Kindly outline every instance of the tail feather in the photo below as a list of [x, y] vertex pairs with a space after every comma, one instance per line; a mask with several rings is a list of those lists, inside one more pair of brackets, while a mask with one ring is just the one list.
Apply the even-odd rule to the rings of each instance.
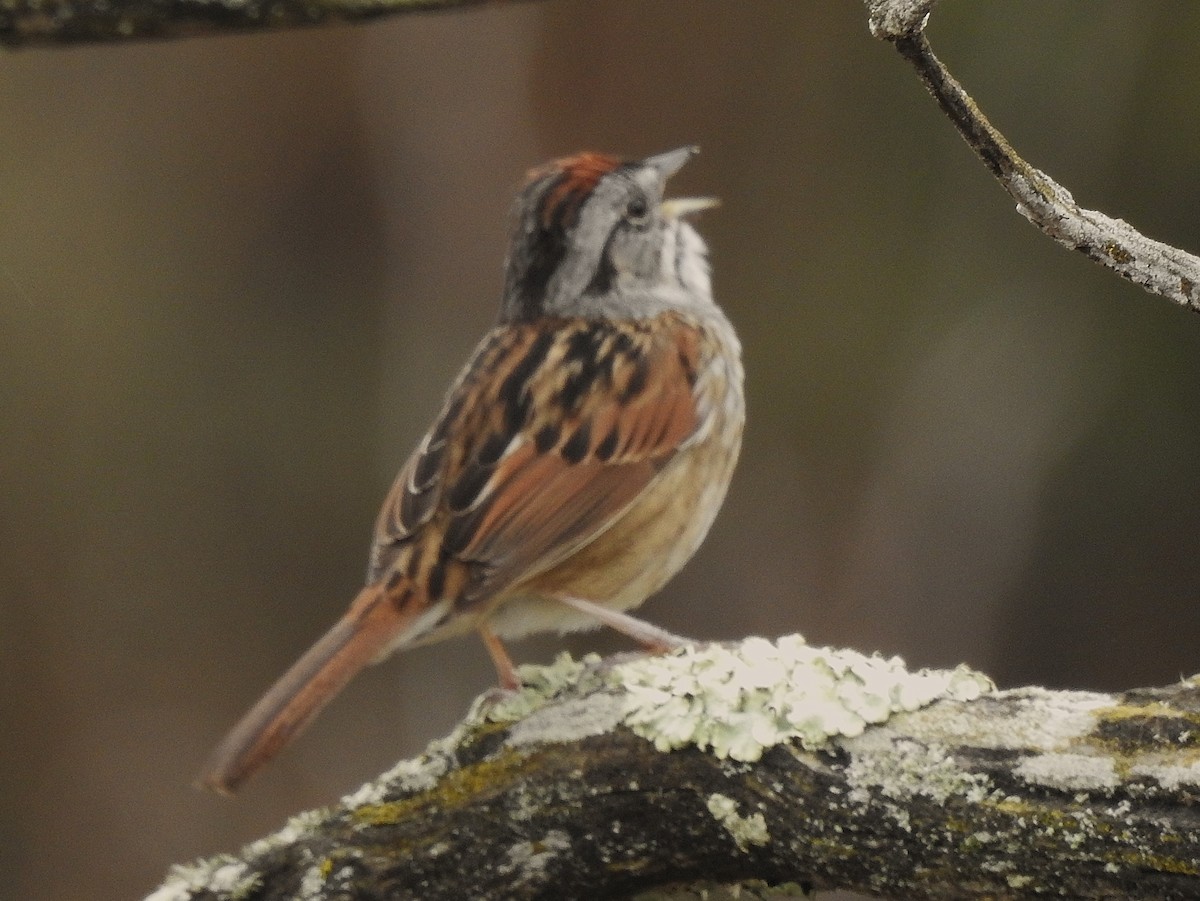
[[419, 605], [408, 604], [398, 607], [380, 586], [369, 586], [360, 593], [344, 616], [295, 663], [243, 717], [214, 750], [199, 780], [200, 785], [223, 794], [232, 794], [248, 778], [277, 755], [282, 748], [298, 735], [361, 669], [378, 659], [419, 612]]

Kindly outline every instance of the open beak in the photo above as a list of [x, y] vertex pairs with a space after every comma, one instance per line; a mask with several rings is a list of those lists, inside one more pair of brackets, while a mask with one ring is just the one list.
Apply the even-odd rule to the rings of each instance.
[[664, 182], [677, 172], [695, 155], [699, 152], [698, 146], [690, 145], [643, 159], [642, 164], [657, 169]]
[[[646, 158], [642, 164], [657, 169], [664, 182], [677, 172], [694, 156], [699, 152], [699, 146], [689, 145], [674, 150]], [[699, 197], [695, 198], [672, 198], [664, 200], [660, 206], [660, 213], [664, 219], [678, 219], [719, 205], [719, 199], [712, 197]]]
[[720, 202], [719, 198], [713, 197], [687, 197], [683, 198], [670, 198], [663, 201], [660, 205], [660, 212], [664, 219], [678, 219], [701, 211], [719, 206]]

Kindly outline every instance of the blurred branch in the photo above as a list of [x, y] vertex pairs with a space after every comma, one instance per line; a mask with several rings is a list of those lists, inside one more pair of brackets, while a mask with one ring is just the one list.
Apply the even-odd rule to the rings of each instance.
[[278, 29], [338, 22], [356, 22], [396, 14], [506, 2], [514, 0], [8, 0], [0, 5], [0, 43], [10, 47], [155, 38], [174, 38], [252, 30]]
[[873, 35], [893, 43], [902, 56], [914, 66], [923, 83], [974, 151], [1013, 198], [1020, 213], [1062, 245], [1080, 252], [1147, 290], [1200, 312], [1200, 258], [1145, 236], [1125, 222], [1077, 205], [1070, 192], [1020, 157], [1000, 132], [996, 130], [932, 51], [923, 31], [936, 0], [866, 0]]
[[[907, 672], [899, 661], [806, 646], [792, 636], [773, 645], [760, 639], [613, 665], [594, 658], [521, 669], [527, 688], [489, 708], [481, 704], [454, 733], [329, 809], [300, 815], [279, 832], [231, 855], [176, 868], [152, 900], [417, 897], [424, 899], [626, 897], [657, 890], [655, 897], [698, 897], [696, 887], [762, 881], [741, 897], [757, 897], [764, 885], [845, 889], [912, 899], [1041, 897], [1171, 899], [1200, 898], [1200, 680], [1119, 695], [1027, 689], [996, 692], [970, 670]], [[875, 726], [855, 717], [873, 710]]]

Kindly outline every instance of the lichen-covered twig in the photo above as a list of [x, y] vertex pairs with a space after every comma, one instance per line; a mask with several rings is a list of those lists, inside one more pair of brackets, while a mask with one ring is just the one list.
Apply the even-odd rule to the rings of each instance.
[[526, 688], [500, 703], [479, 704], [455, 733], [325, 811], [307, 814], [239, 853], [176, 868], [153, 900], [414, 897], [418, 899], [617, 897], [704, 881], [849, 889], [905, 898], [1038, 897], [1179, 899], [1200, 897], [1200, 681], [1116, 695], [1031, 689], [997, 692], [983, 676], [968, 670], [908, 672], [900, 661], [807, 646], [795, 635], [773, 642], [753, 638], [731, 646], [706, 646], [616, 664], [591, 658], [522, 669]]
[[872, 33], [894, 44], [901, 55], [913, 65], [924, 84], [966, 141], [1016, 202], [1018, 211], [1057, 242], [1087, 256], [1147, 290], [1200, 312], [1200, 257], [1146, 237], [1124, 221], [1078, 205], [1069, 191], [1020, 157], [931, 50], [924, 31], [934, 0], [866, 0]]

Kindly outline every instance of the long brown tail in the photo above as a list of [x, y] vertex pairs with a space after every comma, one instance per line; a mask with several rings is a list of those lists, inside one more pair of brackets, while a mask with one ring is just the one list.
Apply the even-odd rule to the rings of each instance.
[[345, 615], [295, 663], [245, 715], [214, 750], [199, 780], [201, 785], [223, 794], [232, 794], [248, 778], [277, 755], [362, 668], [376, 659], [417, 614], [417, 605], [409, 603], [399, 607], [391, 600], [396, 596], [376, 585], [364, 588]]

